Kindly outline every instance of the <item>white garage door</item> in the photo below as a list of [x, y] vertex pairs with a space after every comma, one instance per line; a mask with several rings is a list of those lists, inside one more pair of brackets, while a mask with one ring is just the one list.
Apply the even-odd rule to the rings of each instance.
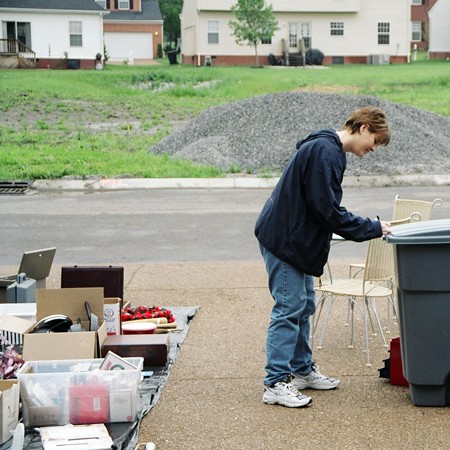
[[106, 49], [111, 60], [121, 60], [119, 61], [138, 59], [153, 59], [153, 42], [151, 33], [113, 32], [115, 33], [106, 32], [104, 36]]

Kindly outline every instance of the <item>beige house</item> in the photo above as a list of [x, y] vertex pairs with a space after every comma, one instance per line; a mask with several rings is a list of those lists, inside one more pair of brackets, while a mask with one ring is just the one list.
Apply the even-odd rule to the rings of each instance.
[[[288, 62], [287, 54], [299, 54], [300, 42], [302, 37], [306, 49], [319, 49], [324, 55], [323, 64], [374, 63], [404, 63], [409, 62], [411, 29], [411, 0], [268, 0], [266, 4], [271, 4], [279, 27], [270, 41], [261, 43], [258, 47], [258, 53], [263, 64], [268, 63], [269, 53]], [[255, 61], [254, 47], [237, 45], [228, 25], [229, 21], [235, 17], [230, 10], [237, 0], [184, 0], [181, 16], [182, 62], [186, 64], [201, 65], [207, 64], [218, 65], [252, 65]]]
[[450, 0], [438, 0], [429, 12], [429, 21], [430, 25], [429, 38], [429, 55], [430, 59], [437, 59], [450, 58]]

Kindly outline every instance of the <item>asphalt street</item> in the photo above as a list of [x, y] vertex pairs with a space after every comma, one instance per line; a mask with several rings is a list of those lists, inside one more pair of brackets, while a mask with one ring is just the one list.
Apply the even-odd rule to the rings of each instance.
[[[47, 285], [51, 288], [60, 286], [60, 265], [122, 265], [125, 269], [124, 298], [134, 306], [153, 304], [199, 307], [158, 403], [142, 421], [139, 430], [139, 444], [154, 442], [157, 449], [186, 450], [318, 448], [323, 449], [447, 449], [449, 444], [450, 416], [446, 407], [413, 406], [406, 387], [392, 385], [379, 377], [379, 370], [389, 353], [379, 337], [370, 335], [371, 368], [365, 365], [363, 321], [360, 308], [355, 308], [355, 348], [347, 348], [351, 329], [343, 324], [348, 312], [347, 301], [335, 301], [323, 349], [313, 352], [323, 371], [342, 380], [339, 389], [332, 391], [313, 391], [313, 406], [302, 409], [267, 406], [261, 401], [265, 359], [265, 338], [272, 302], [267, 285], [267, 277], [253, 232], [255, 220], [271, 189], [151, 189], [138, 190], [86, 191], [38, 191], [30, 195], [0, 195], [0, 274], [13, 272], [11, 267], [18, 267], [23, 251], [53, 246], [57, 248], [55, 263]], [[434, 210], [433, 218], [450, 218], [450, 186], [408, 188], [346, 187], [342, 204], [355, 213], [371, 217], [390, 218], [395, 195], [407, 198], [430, 200], [441, 197], [444, 205]], [[332, 246], [330, 258], [333, 276], [337, 278], [347, 276], [349, 263], [365, 255], [366, 243], [343, 242]], [[436, 338], [430, 340], [431, 353], [440, 357], [436, 349], [448, 347], [437, 331]], [[377, 308], [383, 321], [387, 316], [387, 302], [380, 301]], [[392, 324], [390, 336], [398, 336], [398, 325]]]
[[[219, 189], [174, 189], [114, 190], [105, 192], [39, 191], [21, 195], [0, 195], [0, 230], [1, 240], [0, 265], [18, 265], [24, 251], [55, 246], [57, 250], [54, 264], [119, 264], [138, 263], [252, 260], [260, 258], [258, 247], [253, 232], [255, 220], [271, 189]], [[348, 187], [344, 191], [343, 205], [356, 214], [372, 217], [390, 218], [395, 195], [407, 198], [430, 200], [440, 197], [444, 204], [434, 210], [432, 219], [450, 218], [450, 186], [425, 187], [367, 188]], [[350, 251], [354, 256], [363, 257], [365, 250], [364, 244], [350, 243], [333, 247], [332, 254], [336, 259]]]

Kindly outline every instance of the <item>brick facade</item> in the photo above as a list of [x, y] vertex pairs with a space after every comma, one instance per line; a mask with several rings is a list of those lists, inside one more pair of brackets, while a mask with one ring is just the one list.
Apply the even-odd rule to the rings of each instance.
[[411, 48], [413, 49], [416, 44], [418, 49], [424, 50], [428, 49], [429, 39], [429, 21], [428, 14], [429, 10], [433, 7], [437, 0], [423, 0], [423, 5], [418, 5], [412, 4], [411, 9], [411, 22], [422, 22], [422, 39], [420, 42], [416, 41], [411, 41]]
[[[239, 56], [223, 55], [217, 56], [211, 55], [212, 66], [255, 66], [256, 62], [255, 56]], [[182, 55], [182, 64], [197, 66], [198, 65], [202, 66], [205, 65], [205, 56], [201, 55], [199, 65], [197, 56], [190, 56]], [[367, 56], [346, 56], [342, 58], [342, 64], [367, 64], [368, 60]], [[402, 56], [390, 56], [390, 64], [403, 64], [408, 62], [407, 58]], [[258, 57], [260, 65], [269, 65], [268, 56], [264, 55]], [[323, 65], [334, 65], [333, 57], [325, 56], [323, 61]], [[282, 55], [275, 55], [278, 59], [282, 59]]]
[[85, 59], [67, 60], [63, 58], [58, 59], [56, 58], [36, 58], [36, 69], [51, 69], [55, 70], [68, 69], [86, 69], [91, 70], [96, 68], [96, 63], [95, 59]]

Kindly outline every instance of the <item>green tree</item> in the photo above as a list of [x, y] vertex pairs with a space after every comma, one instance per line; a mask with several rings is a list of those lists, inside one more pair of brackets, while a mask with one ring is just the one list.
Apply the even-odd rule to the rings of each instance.
[[171, 46], [176, 45], [177, 41], [181, 36], [180, 18], [179, 17], [181, 13], [183, 2], [183, 0], [159, 0], [159, 4], [162, 16], [164, 23], [164, 29], [165, 39]]
[[237, 19], [229, 21], [229, 25], [235, 38], [236, 42], [240, 45], [246, 45], [253, 46], [255, 50], [256, 63], [256, 67], [259, 67], [258, 45], [263, 39], [271, 39], [275, 31], [279, 29], [277, 21], [273, 14], [271, 5], [266, 7], [264, 0], [237, 0], [237, 3], [231, 9]]

